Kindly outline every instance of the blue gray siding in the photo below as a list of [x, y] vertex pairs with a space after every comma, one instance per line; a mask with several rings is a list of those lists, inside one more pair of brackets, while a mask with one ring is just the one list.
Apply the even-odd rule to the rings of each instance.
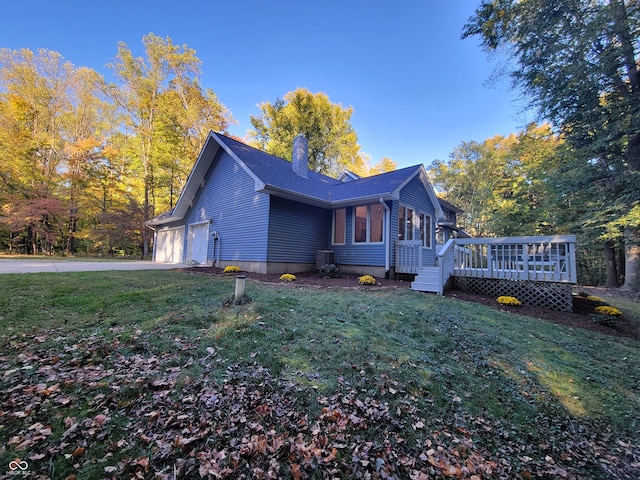
[[[368, 244], [354, 243], [353, 238], [354, 216], [355, 207], [346, 207], [346, 241], [345, 245], [332, 245], [330, 237], [328, 249], [333, 250], [336, 261], [341, 264], [346, 265], [381, 266], [385, 265], [386, 234], [383, 238], [383, 243], [378, 243]], [[329, 225], [329, 233], [331, 236], [331, 222]], [[383, 232], [386, 232], [386, 225], [383, 225]]]
[[[431, 248], [423, 248], [423, 266], [435, 266], [435, 207], [432, 203], [418, 174], [400, 191], [400, 198], [399, 202], [394, 202], [392, 213], [392, 238], [394, 241], [398, 239], [398, 210], [400, 205], [406, 206], [415, 209], [417, 213], [421, 213], [429, 215], [431, 219]], [[392, 259], [395, 259], [395, 243], [392, 252]]]
[[[242, 169], [228, 153], [221, 149], [204, 179], [203, 186], [196, 196], [185, 218], [186, 225], [211, 219], [210, 232], [218, 231], [219, 243], [220, 260], [267, 261], [267, 240], [269, 209], [269, 196], [255, 192], [255, 183], [252, 177]], [[213, 260], [217, 254], [218, 246], [214, 249], [214, 241], [210, 234], [208, 259]], [[187, 242], [185, 237], [185, 259], [187, 251]]]
[[327, 249], [331, 230], [331, 211], [272, 196], [269, 221], [268, 252], [268, 262], [316, 263], [316, 251]]

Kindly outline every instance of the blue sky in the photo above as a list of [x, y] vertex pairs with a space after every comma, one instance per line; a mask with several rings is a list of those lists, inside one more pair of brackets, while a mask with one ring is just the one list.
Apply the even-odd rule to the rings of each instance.
[[428, 165], [435, 159], [445, 160], [460, 142], [516, 133], [535, 117], [522, 109], [524, 104], [505, 79], [487, 86], [495, 66], [481, 49], [477, 39], [460, 40], [461, 29], [479, 2], [471, 0], [400, 0], [395, 2], [372, 0], [281, 1], [247, 0], [222, 1], [170, 0], [37, 0], [4, 0], [0, 7], [4, 21], [0, 32], [0, 48], [44, 48], [57, 51], [74, 65], [91, 67], [108, 77], [107, 64], [114, 58], [119, 40], [125, 42], [136, 55], [142, 55], [142, 37], [150, 32], [194, 49], [202, 62], [201, 83], [214, 91], [240, 124], [229, 130], [242, 138], [251, 127], [249, 116], [260, 114], [257, 104], [283, 97], [285, 93], [300, 87], [327, 94], [332, 102], [354, 107], [352, 122], [361, 146], [375, 164], [381, 157], [390, 157], [401, 167], [422, 163]]

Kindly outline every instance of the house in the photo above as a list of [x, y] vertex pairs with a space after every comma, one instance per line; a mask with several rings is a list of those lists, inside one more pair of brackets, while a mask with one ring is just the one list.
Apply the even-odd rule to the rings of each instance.
[[308, 170], [308, 142], [301, 134], [294, 139], [292, 162], [271, 155], [223, 135], [211, 131], [174, 209], [146, 222], [155, 232], [154, 261], [218, 266], [237, 265], [247, 272], [274, 273], [313, 271], [327, 263], [339, 263], [342, 271], [388, 277], [399, 274], [413, 275], [412, 289], [442, 294], [446, 286], [488, 295], [514, 295], [528, 303], [554, 309], [572, 311], [571, 288], [576, 282], [575, 235], [536, 237], [472, 238], [456, 227], [456, 217], [461, 211], [451, 204], [436, 197], [422, 164], [364, 178], [346, 171], [336, 179]]
[[436, 262], [436, 238], [443, 242], [456, 235], [455, 214], [459, 210], [445, 202], [446, 214], [429, 181], [423, 164], [362, 178], [348, 171], [336, 179], [308, 170], [308, 144], [305, 136], [299, 135], [294, 141], [292, 162], [271, 155], [221, 134], [211, 132], [173, 209], [149, 221], [147, 225], [155, 230], [154, 261], [218, 266], [237, 265], [247, 272], [274, 273], [314, 271], [323, 263], [339, 263], [342, 271], [388, 277], [398, 271], [397, 264], [407, 259], [422, 266], [434, 266]]

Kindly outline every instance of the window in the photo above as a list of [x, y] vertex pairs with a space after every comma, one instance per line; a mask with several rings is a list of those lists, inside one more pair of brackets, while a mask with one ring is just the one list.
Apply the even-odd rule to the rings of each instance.
[[333, 211], [333, 244], [345, 244], [346, 234], [346, 209], [342, 208]]
[[427, 214], [417, 212], [416, 210], [405, 206], [399, 206], [398, 219], [398, 240], [414, 240], [422, 242], [423, 247], [427, 248], [431, 248], [432, 244], [432, 231], [431, 216]]
[[419, 217], [420, 239], [421, 237], [423, 247], [431, 248], [431, 216], [424, 214], [420, 214]]
[[367, 242], [367, 215], [368, 207], [364, 206], [355, 207], [355, 215], [354, 242], [358, 243], [363, 242], [361, 243]]
[[378, 243], [383, 241], [383, 231], [384, 211], [384, 207], [381, 205], [372, 205], [370, 208], [370, 236], [369, 241], [373, 243]]
[[398, 240], [414, 240], [414, 210], [403, 206], [399, 206], [398, 225]]
[[367, 206], [358, 206], [354, 208], [354, 243], [379, 243], [383, 242], [384, 207], [378, 204]]

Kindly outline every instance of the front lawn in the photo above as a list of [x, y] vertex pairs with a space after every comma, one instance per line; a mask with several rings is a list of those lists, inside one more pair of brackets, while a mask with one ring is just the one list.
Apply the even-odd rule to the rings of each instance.
[[289, 283], [274, 286], [247, 280], [248, 305], [222, 306], [234, 290], [234, 278], [216, 278], [178, 271], [141, 271], [0, 275], [0, 476], [27, 472], [38, 478], [239, 478], [640, 478], [640, 342], [558, 325], [478, 305], [397, 288], [317, 288]]

